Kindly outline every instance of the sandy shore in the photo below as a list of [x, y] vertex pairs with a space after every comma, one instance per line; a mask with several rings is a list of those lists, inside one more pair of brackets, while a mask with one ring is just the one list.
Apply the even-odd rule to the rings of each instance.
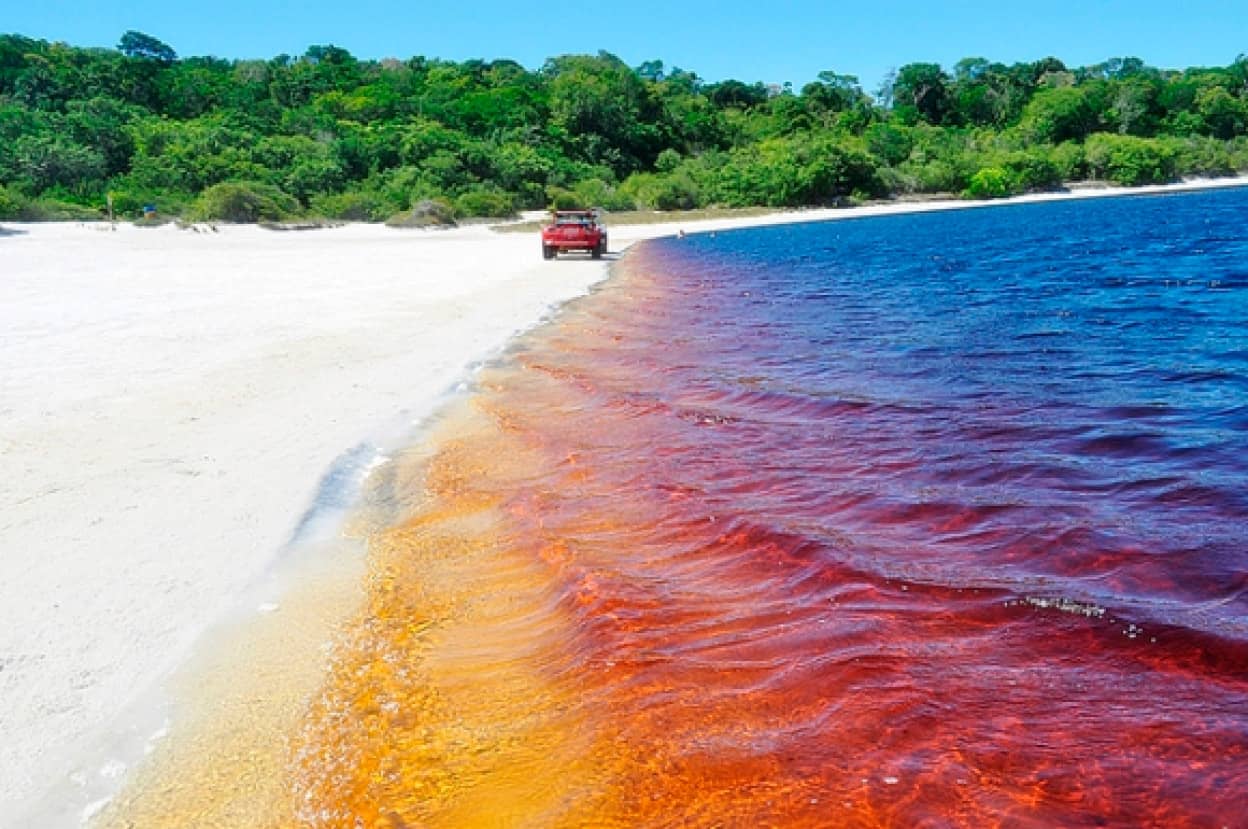
[[[99, 764], [99, 747], [113, 738], [122, 712], [162, 685], [207, 630], [227, 616], [282, 558], [311, 515], [342, 505], [384, 446], [408, 433], [477, 363], [498, 353], [511, 337], [605, 276], [610, 262], [541, 260], [533, 234], [498, 234], [481, 227], [429, 233], [360, 225], [298, 234], [232, 226], [213, 232], [71, 224], [11, 225], [0, 239], [0, 700], [0, 826], [52, 792], [107, 789], [128, 772], [124, 764]], [[641, 238], [745, 226], [972, 207], [982, 203], [935, 202], [612, 229], [614, 253]], [[1099, 189], [1022, 198], [1034, 202], [1116, 194], [1122, 190]], [[1157, 192], [1248, 183], [1237, 179], [1130, 191]]]
[[[495, 354], [511, 336], [605, 275], [606, 264], [590, 261], [542, 263], [535, 239], [471, 228], [445, 233], [400, 232], [369, 225], [305, 233], [278, 233], [252, 227], [228, 227], [217, 233], [58, 224], [9, 227], [23, 232], [0, 239], [0, 635], [0, 804], [19, 804], [69, 775], [84, 784], [122, 770], [81, 767], [123, 708], [182, 662], [197, 638], [278, 560], [308, 511], [342, 496], [391, 436], [402, 434], [477, 362]], [[14, 812], [0, 805], [0, 825]]]

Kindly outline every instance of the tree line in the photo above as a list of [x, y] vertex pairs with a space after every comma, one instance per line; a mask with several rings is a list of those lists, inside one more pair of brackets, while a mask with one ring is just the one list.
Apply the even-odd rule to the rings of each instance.
[[519, 209], [591, 203], [608, 209], [826, 205], [925, 192], [993, 198], [1090, 179], [1132, 185], [1248, 170], [1248, 56], [1221, 67], [1160, 70], [1131, 57], [1073, 69], [1055, 58], [1009, 65], [971, 57], [948, 69], [932, 62], [903, 65], [872, 96], [851, 76], [826, 71], [800, 89], [732, 80], [712, 83], [656, 60], [632, 68], [611, 54], [559, 56], [532, 71], [511, 60], [358, 59], [339, 46], [321, 45], [266, 61], [184, 57], [153, 36], [127, 31], [115, 49], [83, 48], [10, 34], [0, 36], [0, 219], [97, 218], [109, 202], [120, 216], [136, 216], [146, 205], [189, 218], [275, 219], [301, 215], [380, 221], [419, 202], [438, 199], [459, 216], [505, 216]]

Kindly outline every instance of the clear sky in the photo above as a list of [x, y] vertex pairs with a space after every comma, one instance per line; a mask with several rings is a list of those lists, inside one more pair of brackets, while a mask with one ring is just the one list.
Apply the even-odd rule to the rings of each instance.
[[136, 29], [162, 39], [182, 56], [211, 55], [227, 58], [268, 58], [284, 53], [299, 56], [311, 44], [336, 44], [363, 58], [427, 56], [458, 60], [510, 58], [535, 69], [549, 56], [607, 50], [633, 65], [656, 58], [714, 81], [730, 78], [801, 86], [826, 69], [859, 76], [866, 90], [873, 91], [891, 68], [917, 61], [938, 62], [949, 68], [962, 57], [979, 56], [1008, 63], [1053, 55], [1076, 67], [1117, 56], [1136, 56], [1160, 68], [1227, 64], [1248, 50], [1248, 7], [1243, 0], [1075, 0], [1069, 3], [999, 0], [881, 0], [851, 3], [763, 0], [696, 3], [586, 0], [479, 0], [470, 3], [439, 0], [173, 0], [0, 0], [0, 30], [84, 46], [114, 46], [125, 29]]

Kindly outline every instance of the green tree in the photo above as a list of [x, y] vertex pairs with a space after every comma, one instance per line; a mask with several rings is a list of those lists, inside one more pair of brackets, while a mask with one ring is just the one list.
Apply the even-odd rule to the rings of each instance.
[[1216, 86], [1203, 89], [1196, 96], [1195, 105], [1200, 116], [1214, 137], [1226, 140], [1248, 133], [1248, 102], [1233, 96], [1223, 87]]
[[543, 68], [543, 75], [549, 79], [549, 102], [552, 130], [574, 156], [588, 162], [606, 164], [622, 175], [651, 164], [661, 149], [661, 131], [655, 126], [661, 108], [637, 75], [615, 56], [605, 53], [595, 56], [573, 55], [550, 60]]
[[804, 86], [801, 91], [802, 97], [812, 102], [821, 108], [836, 112], [848, 110], [862, 103], [864, 95], [857, 77], [852, 75], [844, 75], [829, 71], [823, 71], [818, 74], [818, 80]]
[[37, 193], [57, 186], [83, 194], [99, 188], [102, 184], [107, 168], [106, 160], [98, 151], [75, 142], [66, 136], [43, 133], [21, 137], [12, 148], [14, 180], [27, 182], [32, 190]]
[[707, 87], [705, 91], [711, 103], [719, 109], [734, 108], [746, 109], [760, 105], [766, 102], [769, 96], [766, 87], [760, 83], [749, 85], [736, 79], [730, 79]]
[[1158, 122], [1160, 109], [1158, 97], [1161, 84], [1158, 80], [1137, 76], [1116, 83], [1113, 87], [1112, 102], [1106, 118], [1119, 133], [1144, 136], [1154, 134]]
[[913, 63], [904, 66], [898, 71], [892, 85], [893, 108], [903, 113], [912, 111], [920, 118], [930, 124], [942, 124], [950, 109], [950, 99], [948, 86], [949, 78], [938, 64], [928, 63]]
[[1030, 141], [1055, 144], [1067, 140], [1081, 140], [1093, 130], [1097, 122], [1096, 111], [1089, 102], [1086, 91], [1079, 88], [1040, 89], [1024, 109], [1020, 124], [1023, 133]]
[[308, 205], [327, 215], [375, 220], [437, 198], [473, 212], [546, 205], [552, 194], [574, 201], [671, 209], [712, 203], [785, 205], [820, 204], [867, 195], [934, 191], [988, 195], [1042, 188], [1089, 175], [1127, 184], [1248, 169], [1248, 57], [1228, 65], [1163, 73], [1134, 58], [1116, 58], [1072, 72], [1056, 57], [1007, 65], [981, 57], [964, 58], [948, 73], [933, 63], [908, 63], [889, 80], [877, 105], [852, 77], [825, 71], [795, 94], [791, 86], [729, 80], [707, 84], [694, 73], [653, 59], [632, 70], [608, 53], [554, 57], [535, 73], [510, 60], [358, 59], [339, 46], [313, 44], [302, 56], [230, 61], [207, 57], [179, 58], [167, 44], [139, 32], [127, 32], [115, 51], [0, 34], [0, 184], [27, 217], [93, 216], [106, 190], [127, 210], [152, 200], [174, 212], [218, 185], [242, 183], [285, 211]]
[[172, 64], [177, 58], [176, 52], [172, 48], [155, 37], [129, 29], [122, 36], [118, 45], [118, 50], [128, 57], [150, 59], [163, 64]]

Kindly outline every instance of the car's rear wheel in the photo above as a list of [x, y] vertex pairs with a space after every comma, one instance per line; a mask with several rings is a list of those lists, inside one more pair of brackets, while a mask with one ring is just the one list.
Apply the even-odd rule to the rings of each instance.
[[600, 241], [593, 249], [591, 255], [593, 259], [600, 259], [606, 251], [606, 245], [605, 241]]
[[543, 258], [547, 260], [554, 259], [557, 252], [555, 246], [551, 245], [544, 245], [542, 247]]

